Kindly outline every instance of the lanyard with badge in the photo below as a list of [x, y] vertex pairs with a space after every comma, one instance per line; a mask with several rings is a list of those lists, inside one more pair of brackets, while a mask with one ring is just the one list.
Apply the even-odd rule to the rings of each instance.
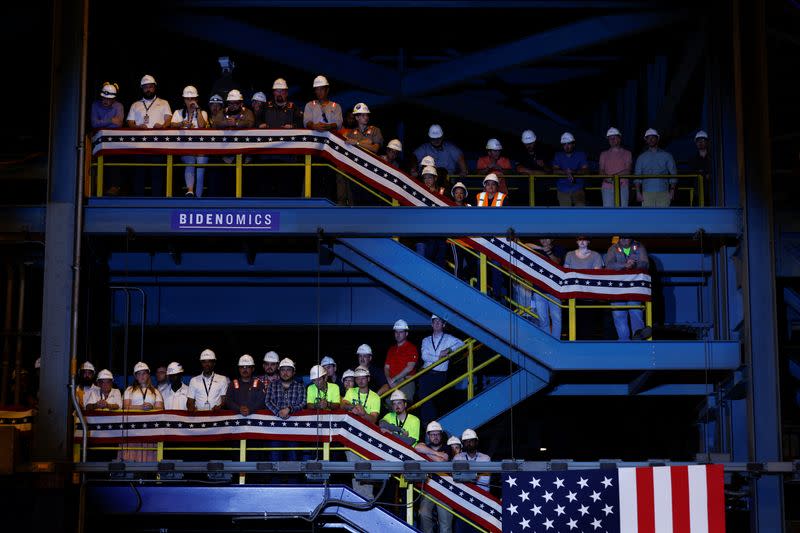
[[369, 397], [369, 395], [371, 391], [370, 392], [369, 388], [366, 394], [365, 399], [362, 403], [361, 398], [360, 388], [357, 391], [358, 400], [357, 398], [357, 405], [362, 405], [360, 406], [366, 407]]
[[158, 98], [153, 98], [153, 99], [148, 107], [145, 99], [143, 97], [142, 102], [145, 109], [145, 113], [143, 118], [143, 122], [145, 125], [149, 124], [149, 110], [155, 103], [157, 99]]
[[441, 335], [438, 343], [435, 343], [434, 339], [434, 335], [431, 335], [431, 343], [433, 350], [434, 354], [438, 359], [439, 353], [439, 347], [444, 339], [445, 335], [443, 332]]
[[206, 408], [210, 408], [210, 392], [213, 385], [214, 379], [214, 375], [212, 372], [211, 378], [209, 383], [207, 384], [204, 375], [202, 378], [203, 384], [206, 394]]

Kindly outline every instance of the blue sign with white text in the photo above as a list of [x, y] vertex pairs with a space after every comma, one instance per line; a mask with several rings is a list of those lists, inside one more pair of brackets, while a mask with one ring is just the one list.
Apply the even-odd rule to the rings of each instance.
[[178, 209], [171, 212], [171, 227], [175, 230], [211, 230], [224, 231], [228, 230], [245, 231], [277, 231], [279, 227], [279, 212], [257, 209], [233, 210], [199, 209]]

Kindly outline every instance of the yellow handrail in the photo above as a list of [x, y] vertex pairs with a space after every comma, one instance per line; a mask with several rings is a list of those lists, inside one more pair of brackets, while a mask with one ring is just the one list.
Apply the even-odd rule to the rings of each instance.
[[414, 486], [414, 491], [417, 492], [427, 499], [431, 501], [436, 505], [446, 510], [453, 515], [459, 519], [470, 525], [478, 531], [482, 533], [488, 533], [488, 531], [482, 528], [467, 518], [460, 514], [455, 511], [449, 507], [443, 504], [431, 496]]
[[497, 360], [502, 357], [500, 354], [495, 354], [494, 356], [488, 359], [479, 365], [473, 368], [471, 372], [467, 371], [430, 394], [424, 398], [418, 401], [407, 409], [411, 410], [415, 409], [424, 403], [434, 398], [446, 390], [451, 388], [464, 379], [468, 377], [471, 382], [472, 378], [472, 374], [476, 373]]

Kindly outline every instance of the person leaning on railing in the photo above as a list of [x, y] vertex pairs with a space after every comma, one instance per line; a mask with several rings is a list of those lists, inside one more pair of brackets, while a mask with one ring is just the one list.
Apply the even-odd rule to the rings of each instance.
[[588, 160], [584, 151], [575, 151], [575, 137], [569, 132], [564, 132], [560, 140], [563, 151], [556, 153], [552, 163], [553, 173], [562, 174], [566, 177], [556, 180], [557, 195], [560, 206], [586, 206], [584, 180], [575, 176], [588, 172]]
[[[438, 533], [449, 533], [452, 529], [453, 513], [443, 505], [438, 505], [430, 499], [423, 497], [420, 501], [419, 509], [422, 532], [427, 533], [434, 533], [436, 524], [435, 515], [438, 522]], [[415, 448], [419, 452], [436, 462], [452, 460], [451, 448], [446, 444], [446, 435], [441, 425], [436, 421], [432, 421], [427, 425], [425, 442], [419, 442]]]
[[[644, 138], [647, 144], [647, 149], [636, 159], [635, 170], [635, 175], [668, 175], [675, 176], [677, 172], [675, 161], [672, 155], [659, 147], [660, 135], [655, 129], [651, 128], [645, 132]], [[677, 178], [662, 178], [636, 179], [634, 183], [637, 199], [641, 202], [643, 207], [669, 207], [674, 198], [677, 185]]]
[[306, 401], [308, 409], [327, 410], [334, 410], [339, 408], [341, 401], [341, 396], [338, 384], [328, 382], [328, 376], [324, 367], [320, 365], [316, 365], [311, 368], [309, 377], [312, 382], [307, 388]]
[[[607, 252], [605, 261], [607, 269], [619, 271], [647, 270], [649, 266], [649, 259], [646, 248], [639, 242], [628, 236], [620, 236], [618, 242], [610, 246]], [[643, 340], [650, 336], [650, 328], [645, 328], [642, 309], [638, 308], [611, 311], [619, 341], [630, 341], [632, 331], [634, 340]], [[639, 306], [642, 302], [632, 301], [613, 301], [611, 306]]]
[[373, 154], [377, 154], [383, 145], [384, 140], [380, 128], [369, 124], [370, 120], [370, 111], [368, 107], [365, 103], [357, 103], [352, 111], [356, 123], [356, 127], [345, 130], [344, 136], [346, 143], [352, 145], [357, 146]]
[[[125, 411], [131, 410], [144, 411], [159, 411], [164, 409], [163, 398], [160, 393], [152, 384], [150, 378], [150, 371], [148, 365], [143, 362], [137, 362], [133, 369], [135, 381], [133, 385], [127, 387], [123, 395], [123, 407]], [[157, 452], [155, 443], [133, 442], [127, 442], [122, 445], [118, 456], [122, 461], [141, 462], [156, 462]]]
[[[432, 334], [422, 340], [420, 347], [424, 368], [430, 367], [463, 345], [463, 341], [444, 331], [446, 325], [446, 321], [433, 313], [431, 320]], [[446, 361], [419, 376], [419, 388], [418, 399], [423, 399], [444, 386], [447, 381], [447, 372], [450, 361]], [[437, 397], [424, 403], [420, 411], [420, 416], [423, 421], [430, 421], [438, 417], [438, 408]]]
[[[169, 126], [172, 114], [171, 107], [167, 101], [158, 97], [156, 93], [157, 86], [155, 78], [149, 75], [144, 75], [140, 82], [142, 93], [142, 98], [132, 104], [129, 110], [126, 122], [128, 128], [141, 129], [162, 129]], [[133, 191], [134, 196], [144, 196], [147, 183], [151, 186], [151, 194], [154, 198], [163, 196], [165, 188], [164, 157], [159, 155], [143, 155], [135, 157], [137, 161], [149, 165], [134, 168]]]
[[[607, 138], [610, 148], [600, 153], [599, 160], [599, 173], [609, 176], [622, 175], [630, 175], [632, 168], [632, 153], [621, 146], [622, 137], [620, 131], [614, 127], [610, 127], [607, 132]], [[604, 207], [615, 207], [615, 187], [613, 178], [607, 178], [603, 180], [601, 192]], [[629, 182], [627, 178], [620, 178], [619, 182], [620, 196], [620, 207], [627, 207], [629, 203]]]
[[[370, 378], [370, 370], [365, 366], [358, 366], [353, 375], [357, 385], [346, 392], [342, 402], [342, 409], [372, 424], [376, 424], [380, 413], [380, 401], [379, 394], [369, 388]], [[353, 478], [352, 485], [354, 490], [363, 497], [370, 500], [374, 497], [374, 486], [368, 482], [362, 482]], [[360, 462], [366, 461], [350, 449], [345, 451], [347, 461]]]
[[[207, 112], [199, 108], [198, 99], [198, 91], [194, 86], [188, 85], [183, 90], [182, 95], [185, 104], [184, 108], [176, 110], [172, 117], [170, 127], [180, 129], [201, 129], [208, 128], [209, 124]], [[184, 170], [184, 177], [187, 190], [186, 197], [202, 197], [205, 171], [204, 166], [194, 167], [195, 164], [202, 165], [208, 163], [208, 157], [204, 155], [183, 155], [180, 160], [187, 165]]]
[[[406, 321], [399, 318], [393, 325], [395, 344], [388, 349], [385, 361], [384, 372], [388, 384], [391, 389], [416, 373], [415, 369], [419, 359], [419, 353], [417, 347], [408, 340], [409, 327]], [[400, 388], [409, 399], [413, 399], [415, 391], [415, 382], [411, 381]]]

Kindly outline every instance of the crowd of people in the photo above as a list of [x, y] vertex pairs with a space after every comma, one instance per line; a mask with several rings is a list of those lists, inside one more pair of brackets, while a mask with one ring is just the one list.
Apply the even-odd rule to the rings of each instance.
[[[458, 182], [466, 193], [462, 178], [470, 172], [470, 166], [478, 175], [495, 176], [499, 193], [498, 206], [508, 202], [509, 188], [505, 175], [515, 174], [557, 176], [555, 186], [558, 206], [586, 206], [587, 174], [606, 176], [601, 182], [602, 206], [616, 206], [614, 176], [619, 176], [619, 205], [624, 207], [636, 202], [645, 207], [667, 207], [676, 199], [678, 169], [674, 157], [660, 146], [661, 134], [651, 127], [644, 132], [645, 149], [636, 157], [622, 145], [622, 132], [613, 126], [605, 133], [609, 148], [600, 153], [596, 163], [590, 161], [587, 153], [577, 149], [577, 140], [571, 132], [564, 132], [559, 139], [560, 150], [552, 155], [544, 152], [534, 131], [526, 129], [521, 135], [516, 158], [507, 157], [500, 139], [492, 138], [485, 143], [486, 154], [478, 158], [474, 165], [468, 165], [463, 151], [445, 136], [443, 127], [435, 123], [429, 127], [426, 142], [407, 154], [400, 139], [392, 139], [385, 143], [382, 129], [370, 122], [371, 111], [366, 103], [358, 103], [348, 112], [331, 99], [329, 79], [321, 75], [312, 80], [314, 98], [302, 106], [288, 100], [289, 86], [282, 77], [273, 81], [271, 98], [261, 91], [253, 92], [248, 106], [239, 88], [232, 88], [224, 93], [210, 95], [205, 110], [197, 88], [189, 84], [182, 91], [182, 107], [173, 112], [169, 102], [157, 95], [157, 82], [152, 75], [141, 77], [141, 98], [131, 103], [126, 116], [124, 106], [117, 99], [119, 88], [115, 83], [103, 83], [99, 97], [91, 106], [91, 127], [95, 129], [123, 128], [140, 129], [277, 129], [300, 128], [338, 133], [350, 144], [365, 150], [417, 178], [433, 191], [457, 201], [455, 191]], [[182, 155], [187, 197], [203, 196], [208, 155]], [[697, 150], [685, 166], [685, 173], [708, 179], [711, 172], [711, 158], [708, 148], [709, 135], [701, 130], [693, 136]], [[153, 196], [162, 196], [164, 191], [164, 171], [156, 165], [140, 169], [134, 177], [132, 193], [142, 197], [148, 184]], [[343, 177], [336, 178], [336, 201], [341, 205], [354, 205], [353, 192]], [[108, 194], [119, 194], [121, 182], [111, 174]], [[210, 183], [206, 191], [214, 196], [224, 195], [224, 188]], [[152, 156], [141, 162], [163, 163], [163, 158]], [[230, 163], [234, 160], [227, 156], [224, 161]]]

